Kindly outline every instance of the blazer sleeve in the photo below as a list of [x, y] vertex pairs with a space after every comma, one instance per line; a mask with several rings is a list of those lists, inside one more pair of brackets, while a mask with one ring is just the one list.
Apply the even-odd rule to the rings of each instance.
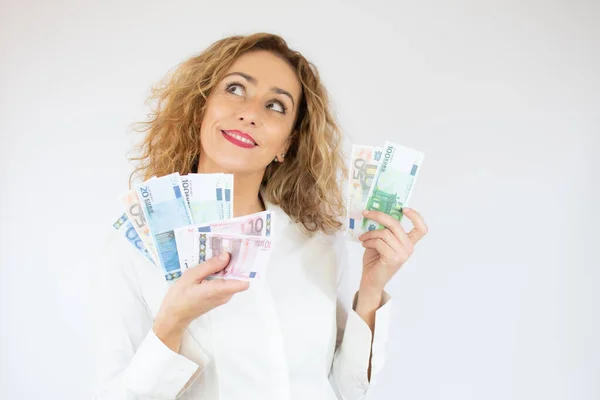
[[[335, 245], [341, 247], [341, 254], [338, 250], [338, 285], [336, 318], [337, 322], [337, 330], [336, 347], [330, 376], [330, 380], [339, 399], [348, 400], [356, 400], [365, 399], [370, 389], [375, 383], [385, 361], [385, 354], [390, 325], [392, 301], [388, 293], [384, 292], [381, 306], [376, 312], [374, 334], [360, 316], [354, 311], [358, 292], [350, 290], [351, 280], [349, 268], [348, 245], [345, 239], [341, 239], [344, 243]], [[369, 360], [371, 364], [371, 375], [369, 380], [368, 375]], [[349, 294], [354, 294], [350, 299]]]
[[[90, 287], [92, 310], [92, 323], [93, 351], [95, 355], [95, 382], [94, 399], [102, 400], [167, 399], [176, 399], [182, 394], [202, 371], [202, 366], [171, 350], [156, 336], [152, 328], [153, 318], [142, 297], [138, 282], [135, 278], [133, 258], [139, 256], [124, 239], [111, 233], [95, 269], [91, 275]], [[199, 358], [206, 360], [206, 356], [202, 354]]]

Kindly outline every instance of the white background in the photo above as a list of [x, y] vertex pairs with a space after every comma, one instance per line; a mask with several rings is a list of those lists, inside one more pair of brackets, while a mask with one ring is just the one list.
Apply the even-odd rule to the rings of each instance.
[[134, 139], [127, 126], [146, 117], [145, 100], [149, 90], [170, 68], [226, 35], [259, 31], [279, 33], [319, 67], [339, 120], [349, 140], [374, 145], [390, 139], [425, 152], [426, 157], [411, 204], [428, 220], [430, 233], [388, 288], [396, 302], [387, 363], [372, 399], [523, 399], [600, 399], [600, 264], [598, 254], [599, 193], [600, 79], [600, 3], [596, 1], [433, 0], [421, 1], [236, 1], [217, 2], [79, 1], [0, 1], [0, 399], [82, 399], [91, 397], [91, 361], [85, 281], [104, 236], [120, 210], [115, 198], [126, 189], [130, 166], [126, 158]]

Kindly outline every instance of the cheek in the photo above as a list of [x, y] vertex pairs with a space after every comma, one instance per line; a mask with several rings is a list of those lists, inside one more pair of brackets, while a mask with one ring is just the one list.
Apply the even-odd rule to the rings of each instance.
[[291, 123], [282, 119], [269, 122], [267, 131], [268, 135], [270, 147], [279, 147], [284, 146], [290, 136], [292, 128]]
[[228, 108], [222, 100], [218, 98], [215, 98], [210, 100], [207, 104], [204, 115], [203, 120], [203, 126], [206, 120], [207, 123], [213, 123], [218, 121], [225, 116], [228, 112]]

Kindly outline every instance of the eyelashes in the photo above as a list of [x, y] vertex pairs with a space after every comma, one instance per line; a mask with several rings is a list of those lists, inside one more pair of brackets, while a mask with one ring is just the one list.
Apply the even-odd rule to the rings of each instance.
[[[238, 96], [243, 96], [245, 91], [245, 87], [242, 83], [234, 81], [226, 84], [225, 90], [229, 93]], [[288, 108], [284, 103], [279, 100], [273, 99], [268, 103], [269, 105], [276, 104], [281, 107], [281, 111], [274, 109], [269, 106], [267, 108], [272, 110], [281, 114], [287, 114]], [[239, 87], [242, 92], [241, 94], [237, 94], [235, 89]]]
[[245, 88], [241, 83], [237, 82], [232, 82], [227, 84], [225, 90], [230, 93], [235, 94], [231, 89], [237, 87], [235, 86], [242, 88], [243, 91]]

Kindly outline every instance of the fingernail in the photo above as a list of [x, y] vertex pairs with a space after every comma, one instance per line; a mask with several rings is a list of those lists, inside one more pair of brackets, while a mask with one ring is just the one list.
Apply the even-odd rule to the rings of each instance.
[[222, 262], [223, 261], [227, 260], [228, 256], [228, 253], [226, 252], [222, 252], [221, 254], [220, 252], [219, 258]]
[[403, 207], [402, 211], [404, 212], [408, 211], [409, 212], [413, 210], [407, 207]]
[[365, 210], [362, 212], [363, 216], [367, 216], [369, 213], [369, 211], [367, 210]]

